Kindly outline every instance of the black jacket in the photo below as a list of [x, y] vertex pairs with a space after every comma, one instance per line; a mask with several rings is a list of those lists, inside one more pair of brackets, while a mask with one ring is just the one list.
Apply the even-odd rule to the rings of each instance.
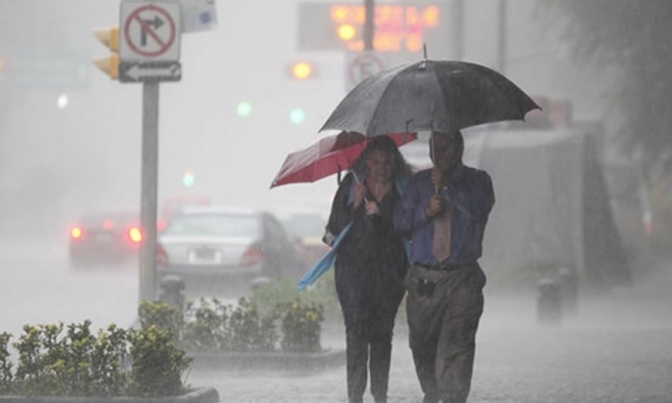
[[[395, 311], [404, 294], [403, 278], [407, 269], [407, 259], [403, 241], [401, 235], [395, 231], [393, 223], [393, 212], [401, 196], [393, 188], [379, 203], [380, 214], [367, 217], [363, 204], [353, 211], [350, 193], [354, 179], [353, 174], [348, 174], [340, 184], [333, 201], [327, 229], [334, 234], [338, 234], [351, 220], [353, 224], [338, 249], [335, 267], [336, 287], [342, 304], [355, 305], [376, 303], [386, 305], [393, 304]], [[373, 195], [367, 191], [367, 199], [374, 200]]]

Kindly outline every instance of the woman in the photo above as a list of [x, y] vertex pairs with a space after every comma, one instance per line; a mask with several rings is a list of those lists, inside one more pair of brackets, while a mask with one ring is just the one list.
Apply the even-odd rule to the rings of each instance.
[[371, 391], [376, 403], [386, 403], [394, 322], [398, 307], [404, 295], [403, 279], [407, 268], [407, 259], [402, 237], [394, 230], [392, 217], [410, 170], [393, 141], [384, 135], [373, 139], [367, 146], [349, 174], [342, 181], [334, 198], [327, 229], [331, 234], [338, 234], [352, 221], [351, 226], [337, 250], [335, 269], [336, 290], [342, 309], [346, 331], [347, 381], [349, 403], [361, 403], [367, 384], [367, 361], [369, 365], [371, 380]]

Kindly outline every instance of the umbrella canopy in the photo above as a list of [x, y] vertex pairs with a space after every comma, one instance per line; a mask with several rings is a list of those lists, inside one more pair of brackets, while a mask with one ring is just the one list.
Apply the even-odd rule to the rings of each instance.
[[[270, 188], [291, 183], [310, 183], [343, 170], [349, 169], [355, 162], [371, 139], [360, 133], [343, 131], [337, 135], [329, 136], [321, 139], [307, 148], [289, 154], [272, 183]], [[417, 139], [417, 133], [395, 133], [387, 135], [399, 146]]]
[[449, 132], [481, 124], [507, 120], [523, 120], [526, 113], [540, 107], [517, 86], [498, 72], [478, 64], [456, 61], [434, 61], [426, 59], [418, 63], [403, 65], [381, 72], [364, 80], [349, 92], [332, 113], [320, 130], [332, 129], [353, 131], [372, 136], [388, 133], [431, 131]]

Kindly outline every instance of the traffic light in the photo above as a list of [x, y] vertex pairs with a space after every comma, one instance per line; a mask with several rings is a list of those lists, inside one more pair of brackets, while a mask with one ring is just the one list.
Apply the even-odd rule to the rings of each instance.
[[194, 186], [195, 180], [194, 172], [193, 170], [190, 170], [186, 171], [183, 177], [183, 182], [184, 186], [190, 188]]
[[251, 115], [252, 111], [252, 107], [251, 103], [246, 101], [243, 101], [238, 103], [236, 110], [238, 116], [242, 117], [246, 117]]
[[292, 123], [298, 125], [304, 122], [306, 118], [306, 115], [304, 110], [300, 108], [295, 108], [290, 111], [290, 113], [289, 118]]
[[357, 29], [351, 24], [343, 24], [337, 27], [337, 33], [340, 40], [347, 42], [353, 40], [357, 34]]
[[119, 70], [120, 60], [118, 52], [119, 52], [119, 27], [107, 28], [93, 29], [94, 35], [114, 53], [108, 57], [93, 59], [93, 63], [102, 71], [112, 79], [118, 79], [119, 75]]
[[297, 80], [307, 80], [314, 77], [315, 73], [315, 67], [312, 63], [304, 61], [301, 61], [290, 64], [290, 68], [290, 73], [289, 71], [291, 77]]

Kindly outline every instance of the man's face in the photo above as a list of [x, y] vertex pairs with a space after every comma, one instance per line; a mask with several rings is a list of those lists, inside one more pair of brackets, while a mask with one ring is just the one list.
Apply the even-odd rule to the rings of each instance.
[[430, 157], [435, 166], [443, 170], [452, 170], [460, 160], [460, 155], [454, 142], [452, 135], [446, 134], [433, 134], [430, 143]]

